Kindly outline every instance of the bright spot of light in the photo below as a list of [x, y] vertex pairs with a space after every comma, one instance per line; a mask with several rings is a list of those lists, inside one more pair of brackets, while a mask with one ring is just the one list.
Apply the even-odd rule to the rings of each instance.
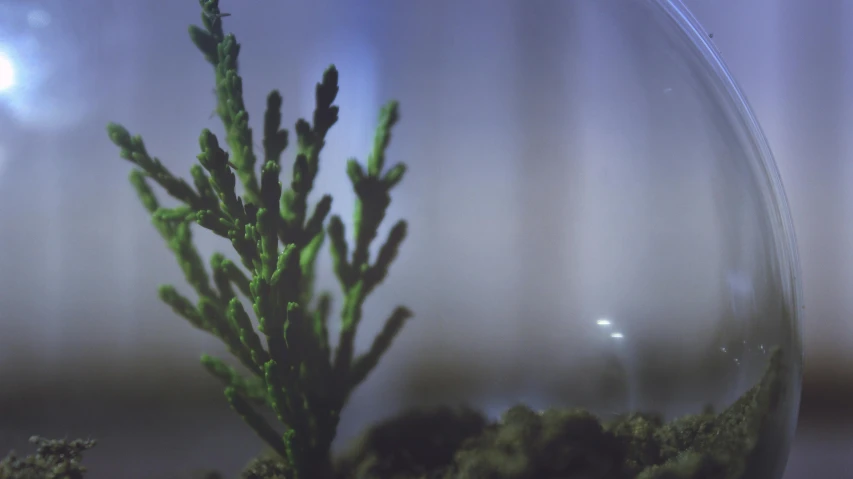
[[0, 91], [4, 91], [9, 89], [15, 85], [15, 68], [13, 62], [4, 52], [0, 52]]
[[606, 319], [601, 319], [597, 320], [596, 324], [600, 326], [609, 326], [612, 324], [610, 320]]
[[610, 336], [615, 339], [620, 339], [624, 337], [622, 333], [616, 332], [617, 333], [612, 333]]

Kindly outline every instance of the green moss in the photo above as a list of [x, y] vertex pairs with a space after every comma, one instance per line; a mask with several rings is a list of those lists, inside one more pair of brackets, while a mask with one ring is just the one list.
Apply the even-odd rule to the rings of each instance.
[[377, 424], [355, 441], [345, 455], [339, 459], [337, 466], [338, 471], [348, 471], [342, 476], [355, 478], [368, 477], [381, 477], [389, 479], [416, 477], [449, 467], [461, 447], [468, 441], [483, 435], [487, 426], [487, 420], [480, 413], [468, 408], [453, 409], [445, 407], [429, 411], [411, 411], [390, 420]]
[[80, 464], [82, 457], [82, 453], [96, 445], [94, 440], [50, 440], [36, 436], [32, 436], [29, 441], [37, 447], [35, 454], [19, 458], [13, 450], [0, 462], [0, 478], [7, 479], [83, 479], [86, 468]]
[[487, 423], [484, 416], [469, 409], [453, 412], [446, 408], [428, 412], [411, 412], [378, 425], [367, 432], [352, 450], [337, 462], [339, 479], [429, 479], [533, 479], [553, 477], [580, 479], [740, 479], [748, 477], [747, 472], [766, 425], [777, 412], [787, 369], [779, 350], [773, 353], [766, 373], [761, 381], [720, 414], [707, 411], [665, 423], [659, 414], [632, 413], [604, 423], [589, 412], [576, 409], [552, 409], [536, 412], [522, 405], [509, 409], [498, 422]]
[[281, 461], [281, 457], [273, 451], [268, 451], [251, 460], [240, 476], [240, 479], [288, 479], [290, 472], [288, 467]]

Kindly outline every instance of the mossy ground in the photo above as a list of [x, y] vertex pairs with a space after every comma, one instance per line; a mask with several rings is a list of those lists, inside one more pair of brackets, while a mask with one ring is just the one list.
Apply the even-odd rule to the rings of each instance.
[[[770, 419], [776, 415], [786, 382], [787, 368], [780, 351], [772, 353], [764, 379], [719, 415], [709, 411], [667, 422], [658, 414], [633, 413], [605, 422], [586, 411], [575, 409], [553, 409], [537, 412], [523, 405], [509, 409], [498, 422], [490, 422], [478, 411], [467, 408], [440, 408], [429, 411], [413, 411], [376, 425], [360, 437], [337, 462], [338, 479], [721, 479], [751, 479], [757, 448]], [[263, 455], [250, 462], [241, 479], [286, 479], [285, 467], [273, 455]]]
[[[497, 421], [491, 421], [474, 409], [445, 407], [424, 411], [411, 411], [376, 425], [363, 434], [336, 462], [337, 479], [741, 479], [752, 478], [759, 444], [771, 418], [776, 415], [786, 384], [787, 368], [779, 351], [773, 354], [764, 378], [727, 409], [718, 414], [708, 411], [667, 422], [658, 414], [633, 413], [605, 422], [588, 412], [576, 409], [553, 409], [537, 412], [523, 405], [511, 408]], [[35, 455], [22, 458], [12, 455], [0, 462], [0, 476], [4, 479], [77, 479], [85, 476], [79, 456], [94, 443], [82, 441], [49, 441], [34, 439], [39, 449]], [[276, 454], [263, 454], [251, 461], [240, 477], [244, 479], [291, 479], [290, 473]], [[217, 473], [209, 473], [204, 479], [222, 479]]]

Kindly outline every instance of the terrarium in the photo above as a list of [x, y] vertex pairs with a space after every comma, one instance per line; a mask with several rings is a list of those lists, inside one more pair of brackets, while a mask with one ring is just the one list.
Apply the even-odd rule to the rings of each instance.
[[[247, 478], [780, 479], [796, 423], [801, 376], [800, 293], [795, 241], [780, 178], [758, 123], [707, 34], [677, 0], [607, 0], [563, 2], [367, 2], [349, 21], [326, 27], [323, 19], [355, 10], [343, 2], [313, 2], [298, 47], [313, 59], [283, 73], [316, 81], [310, 98], [273, 90], [261, 111], [249, 109], [240, 52], [270, 45], [238, 44], [227, 25], [238, 16], [261, 15], [270, 6], [239, 7], [201, 0], [200, 24], [188, 30], [192, 41], [212, 68], [208, 89], [213, 88], [218, 128], [205, 129], [206, 113], [199, 123], [198, 162], [185, 177], [147, 148], [131, 125], [110, 124], [107, 132], [132, 170], [130, 179], [152, 221], [181, 266], [187, 285], [161, 286], [159, 298], [193, 326], [222, 339], [232, 357], [203, 356], [202, 363], [224, 386], [224, 398], [268, 446], [242, 473]], [[66, 469], [90, 443], [43, 443], [41, 460], [63, 450]], [[206, 234], [220, 239], [221, 251], [203, 254], [193, 240]], [[305, 110], [304, 119], [285, 118], [293, 110]]]

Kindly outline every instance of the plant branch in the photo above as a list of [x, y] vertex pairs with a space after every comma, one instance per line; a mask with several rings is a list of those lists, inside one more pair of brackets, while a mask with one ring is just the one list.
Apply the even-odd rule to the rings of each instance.
[[[268, 94], [263, 129], [263, 161], [258, 175], [248, 114], [243, 101], [243, 83], [238, 71], [239, 45], [234, 36], [223, 32], [218, 0], [200, 0], [202, 25], [189, 27], [190, 38], [214, 69], [218, 114], [225, 127], [226, 152], [215, 135], [205, 128], [199, 138], [198, 163], [190, 169], [192, 185], [175, 176], [157, 159], [149, 155], [141, 138], [112, 122], [107, 128], [110, 139], [119, 149], [119, 155], [135, 166], [129, 178], [152, 222], [177, 259], [186, 280], [198, 297], [195, 303], [169, 285], [159, 287], [160, 299], [195, 327], [218, 337], [250, 374], [247, 378], [222, 360], [205, 355], [200, 360], [207, 371], [224, 384], [225, 399], [255, 432], [287, 461], [287, 479], [329, 479], [331, 475], [331, 447], [342, 410], [354, 388], [373, 370], [412, 313], [402, 306], [395, 309], [368, 351], [354, 359], [354, 338], [362, 317], [363, 303], [371, 291], [384, 280], [407, 232], [406, 221], [396, 222], [372, 265], [367, 254], [390, 205], [390, 190], [401, 181], [406, 167], [398, 164], [383, 173], [392, 127], [400, 118], [395, 101], [383, 107], [366, 170], [354, 159], [346, 167], [356, 196], [352, 249], [347, 243], [343, 223], [338, 216], [331, 216], [332, 196], [322, 196], [309, 214], [308, 203], [329, 129], [338, 121], [338, 71], [331, 65], [315, 88], [315, 108], [310, 122], [302, 118], [295, 123], [296, 147], [290, 184], [285, 188], [280, 180], [282, 156], [288, 145], [288, 131], [281, 128], [282, 97], [276, 90]], [[328, 328], [332, 302], [329, 293], [315, 294], [315, 263], [327, 235], [334, 267], [344, 295], [341, 317], [341, 335], [335, 353], [331, 351]], [[208, 272], [192, 240], [192, 222], [230, 241], [239, 259], [239, 265], [218, 252], [210, 256]], [[150, 179], [182, 204], [173, 208], [161, 207], [149, 183]], [[279, 433], [252, 405], [271, 408], [284, 430]], [[257, 326], [244, 307], [241, 297], [249, 298]]]

